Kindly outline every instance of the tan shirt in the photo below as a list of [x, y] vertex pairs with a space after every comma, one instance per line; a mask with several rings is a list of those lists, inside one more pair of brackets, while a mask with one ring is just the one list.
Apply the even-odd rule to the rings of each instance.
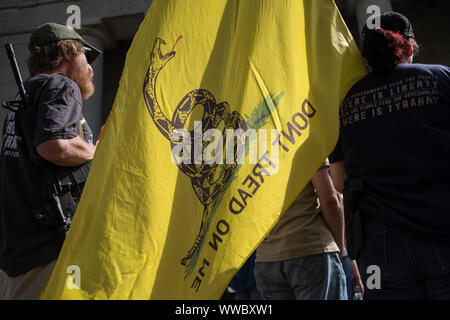
[[270, 232], [257, 249], [256, 256], [256, 261], [261, 262], [267, 262], [280, 261], [328, 252], [338, 252], [339, 250], [331, 231], [324, 221], [321, 214], [317, 195], [311, 182], [310, 181], [301, 193], [287, 210]]

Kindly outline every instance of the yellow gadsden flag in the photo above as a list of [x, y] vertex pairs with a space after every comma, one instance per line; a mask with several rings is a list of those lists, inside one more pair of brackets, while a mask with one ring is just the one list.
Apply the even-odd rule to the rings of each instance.
[[219, 299], [230, 280], [297, 196], [334, 147], [338, 136], [338, 110], [347, 90], [366, 73], [360, 54], [333, 1], [326, 0], [154, 0], [129, 50], [113, 109], [106, 124], [78, 210], [50, 281], [41, 297], [47, 299]]

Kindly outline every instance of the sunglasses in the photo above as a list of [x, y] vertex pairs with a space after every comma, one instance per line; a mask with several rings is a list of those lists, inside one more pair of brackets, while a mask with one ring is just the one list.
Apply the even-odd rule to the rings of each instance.
[[92, 55], [92, 49], [88, 47], [84, 46], [83, 45], [84, 53], [89, 64], [91, 63]]

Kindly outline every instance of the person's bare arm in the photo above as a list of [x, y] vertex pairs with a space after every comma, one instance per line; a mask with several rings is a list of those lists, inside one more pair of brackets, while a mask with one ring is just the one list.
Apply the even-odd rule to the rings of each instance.
[[327, 167], [322, 169], [318, 170], [312, 178], [311, 181], [315, 188], [319, 198], [322, 215], [326, 223], [329, 227], [340, 250], [340, 256], [341, 258], [346, 254], [345, 246], [344, 233], [345, 229], [343, 209], [339, 194], [334, 187], [329, 173]]
[[338, 161], [340, 162], [332, 163], [330, 165], [330, 172], [332, 181], [335, 188], [338, 192], [342, 193], [344, 188], [344, 182], [347, 177], [347, 176], [344, 165], [344, 161]]
[[356, 260], [351, 260], [352, 259], [349, 260], [352, 273], [353, 281], [353, 286], [356, 290], [356, 287], [359, 287], [360, 292], [361, 290], [362, 295], [364, 295], [364, 286], [361, 278]]
[[36, 149], [39, 155], [46, 160], [60, 166], [72, 167], [80, 165], [92, 160], [95, 152], [96, 146], [86, 142], [80, 137], [78, 136], [71, 139], [55, 139], [46, 141], [38, 145]]

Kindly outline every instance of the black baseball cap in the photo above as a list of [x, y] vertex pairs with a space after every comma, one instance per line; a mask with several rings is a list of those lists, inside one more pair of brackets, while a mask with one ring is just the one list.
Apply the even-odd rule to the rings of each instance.
[[40, 46], [48, 44], [62, 40], [77, 40], [83, 43], [84, 48], [87, 59], [90, 65], [102, 52], [98, 49], [88, 43], [71, 27], [62, 24], [54, 23], [46, 23], [36, 27], [31, 36], [29, 42], [30, 46], [35, 45], [40, 45]]
[[[393, 11], [389, 11], [381, 14], [373, 19], [380, 18], [380, 27], [383, 29], [399, 33], [403, 35], [406, 39], [415, 38], [412, 26], [408, 18], [401, 14]], [[366, 23], [363, 28], [361, 35], [362, 44], [364, 42], [365, 38], [370, 29]]]

